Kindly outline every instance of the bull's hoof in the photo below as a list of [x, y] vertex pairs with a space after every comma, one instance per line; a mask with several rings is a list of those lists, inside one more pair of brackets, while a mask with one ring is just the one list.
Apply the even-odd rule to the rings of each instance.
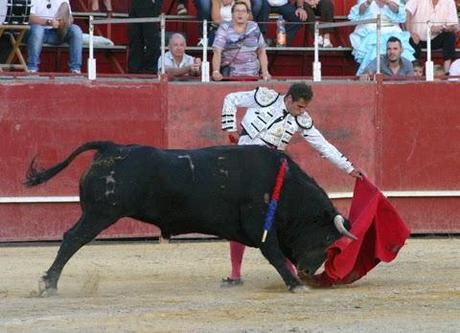
[[305, 293], [309, 291], [311, 289], [306, 286], [302, 285], [297, 285], [295, 286], [289, 287], [289, 291], [293, 293]]
[[57, 289], [55, 288], [48, 288], [40, 292], [40, 297], [47, 297], [56, 296], [57, 294]]
[[46, 279], [42, 277], [39, 281], [38, 292], [38, 296], [43, 297], [48, 297], [53, 296], [57, 294], [57, 288], [53, 287], [51, 287], [49, 283]]

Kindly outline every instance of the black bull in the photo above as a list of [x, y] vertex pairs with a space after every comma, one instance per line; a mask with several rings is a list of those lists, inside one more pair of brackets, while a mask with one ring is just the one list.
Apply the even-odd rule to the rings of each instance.
[[[89, 142], [76, 149], [62, 162], [44, 171], [38, 171], [34, 161], [30, 164], [25, 185], [33, 186], [46, 182], [66, 167], [81, 153], [88, 150], [97, 150], [93, 162], [80, 179], [80, 198], [82, 214], [77, 223], [64, 234], [63, 241], [54, 262], [42, 279], [42, 291], [52, 292], [57, 289], [58, 280], [65, 264], [81, 247], [92, 240], [100, 233], [123, 217], [129, 217], [159, 226], [164, 237], [187, 233], [201, 233], [214, 235], [258, 248], [279, 273], [290, 290], [301, 289], [302, 284], [285, 266], [287, 257], [304, 276], [311, 276], [324, 261], [326, 248], [343, 234], [351, 236], [343, 225], [347, 223], [338, 213], [322, 188], [284, 153], [259, 146], [223, 146], [192, 150], [163, 150], [137, 145], [119, 145], [109, 142]], [[265, 242], [261, 242], [264, 219], [272, 189], [282, 159], [287, 159], [288, 164], [280, 199], [272, 227]]]

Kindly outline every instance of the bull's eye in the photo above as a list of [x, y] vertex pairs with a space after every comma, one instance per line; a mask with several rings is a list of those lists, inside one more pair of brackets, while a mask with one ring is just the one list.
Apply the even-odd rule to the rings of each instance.
[[329, 234], [326, 236], [326, 241], [329, 243], [333, 241], [334, 239], [333, 235]]

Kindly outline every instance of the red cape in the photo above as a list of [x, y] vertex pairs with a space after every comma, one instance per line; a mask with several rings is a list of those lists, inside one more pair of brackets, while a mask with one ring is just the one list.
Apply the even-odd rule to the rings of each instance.
[[361, 180], [357, 179], [352, 200], [349, 219], [351, 224], [351, 232], [359, 238], [355, 241], [343, 236], [328, 248], [324, 272], [313, 277], [320, 286], [330, 286], [334, 284], [347, 284], [357, 280], [364, 276], [381, 261], [389, 262], [394, 259], [410, 234], [410, 230], [399, 216], [395, 209], [377, 187], [366, 179]]

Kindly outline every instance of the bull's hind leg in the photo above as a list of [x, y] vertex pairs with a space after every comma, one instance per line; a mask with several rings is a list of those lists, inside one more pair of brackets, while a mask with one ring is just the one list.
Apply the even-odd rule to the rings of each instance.
[[101, 232], [117, 221], [120, 217], [104, 216], [102, 214], [85, 212], [81, 217], [79, 221], [70, 229], [65, 233], [57, 255], [53, 263], [46, 273], [43, 277], [39, 288], [40, 295], [47, 294], [52, 294], [56, 292], [57, 288], [57, 284], [63, 268], [70, 258], [84, 245], [92, 240]]
[[260, 247], [261, 251], [264, 256], [275, 268], [281, 276], [288, 288], [292, 292], [296, 292], [306, 290], [306, 289], [302, 284], [293, 274], [289, 269], [287, 265], [287, 259], [282, 252], [279, 246], [278, 239], [274, 233], [270, 234], [269, 235], [265, 243], [262, 243]]

